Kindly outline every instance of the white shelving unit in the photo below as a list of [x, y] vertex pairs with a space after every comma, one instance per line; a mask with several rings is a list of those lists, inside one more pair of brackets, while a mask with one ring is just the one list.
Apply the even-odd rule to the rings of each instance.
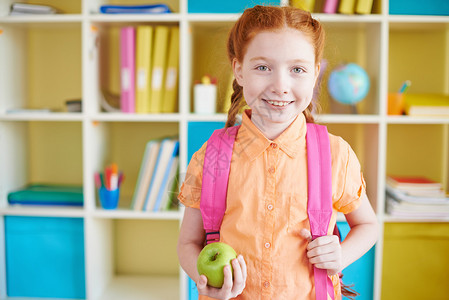
[[[98, 207], [93, 179], [94, 172], [102, 169], [109, 158], [126, 161], [120, 145], [126, 141], [131, 132], [139, 132], [138, 137], [130, 142], [129, 153], [136, 159], [122, 163], [131, 167], [127, 173], [128, 192], [134, 188], [143, 149], [135, 149], [151, 138], [167, 134], [178, 134], [180, 141], [180, 172], [185, 173], [187, 166], [187, 124], [192, 121], [226, 121], [226, 115], [198, 116], [191, 112], [191, 85], [200, 76], [211, 69], [213, 75], [225, 77], [226, 70], [217, 70], [196, 53], [213, 52], [217, 38], [224, 45], [223, 32], [238, 18], [239, 14], [188, 14], [187, 0], [167, 1], [176, 12], [166, 15], [101, 15], [96, 13], [100, 5], [106, 3], [120, 3], [120, 1], [84, 0], [67, 0], [68, 14], [49, 16], [7, 16], [12, 0], [0, 2], [0, 148], [0, 165], [3, 170], [0, 174], [0, 285], [0, 299], [7, 299], [3, 215], [72, 217], [83, 218], [85, 234], [86, 298], [91, 300], [130, 299], [187, 299], [187, 278], [179, 268], [169, 274], [149, 267], [140, 274], [132, 271], [126, 276], [116, 271], [123, 258], [112, 249], [125, 239], [119, 232], [134, 231], [141, 227], [157, 229], [168, 227], [169, 241], [155, 239], [154, 244], [164, 243], [174, 246], [183, 212], [146, 213], [129, 211], [125, 207], [114, 211], [104, 211]], [[368, 194], [381, 225], [381, 235], [376, 247], [374, 292], [373, 299], [381, 298], [384, 223], [411, 222], [386, 216], [384, 203], [385, 177], [388, 171], [388, 135], [392, 126], [429, 125], [441, 127], [443, 155], [449, 156], [449, 120], [387, 115], [387, 92], [397, 90], [390, 77], [390, 37], [396, 33], [440, 30], [446, 50], [440, 73], [444, 74], [443, 83], [438, 86], [436, 92], [449, 93], [449, 16], [388, 16], [388, 0], [374, 0], [376, 9], [372, 15], [337, 15], [315, 14], [328, 30], [328, 45], [325, 53], [332, 67], [339, 61], [354, 61], [363, 66], [371, 76], [372, 88], [366, 100], [358, 107], [360, 114], [329, 114], [331, 104], [324, 94], [325, 110], [317, 119], [328, 125], [331, 131], [341, 135], [351, 143], [362, 163], [368, 187]], [[159, 24], [180, 25], [180, 50], [179, 113], [146, 115], [101, 112], [98, 59], [104, 54], [95, 47], [95, 33], [106, 33], [112, 28], [140, 24]], [[11, 207], [7, 202], [7, 193], [27, 183], [31, 179], [44, 179], [83, 184], [85, 206], [81, 208]], [[57, 178], [36, 170], [42, 167], [40, 159], [50, 159], [51, 155], [41, 153], [51, 147], [39, 144], [39, 137], [48, 134], [58, 136], [60, 130], [68, 131], [61, 142], [75, 147], [73, 172], [66, 171]], [[79, 97], [83, 99], [83, 113], [33, 113], [7, 114], [6, 109], [33, 106], [62, 105], [61, 97]], [[50, 58], [41, 63], [35, 53], [42, 54], [41, 45], [32, 39], [41, 35], [53, 43], [57, 51], [68, 50], [63, 44], [69, 42], [80, 49], [69, 51], [76, 56], [61, 62], [61, 55], [48, 54]], [[39, 72], [51, 59], [59, 60], [49, 68], [58, 73], [53, 78], [39, 78]], [[441, 158], [442, 163], [440, 178], [449, 187], [449, 164], [447, 158]], [[42, 95], [44, 88], [35, 85], [49, 83], [63, 86], [55, 89], [55, 94]], [[48, 168], [59, 170], [58, 166], [67, 163], [57, 155]], [[169, 256], [170, 261], [176, 261], [176, 253], [158, 250], [160, 256]], [[210, 39], [204, 40], [204, 32], [210, 32]], [[448, 220], [428, 220], [432, 222], [448, 222]], [[48, 0], [40, 3], [58, 4]], [[197, 44], [202, 38], [205, 43]]]

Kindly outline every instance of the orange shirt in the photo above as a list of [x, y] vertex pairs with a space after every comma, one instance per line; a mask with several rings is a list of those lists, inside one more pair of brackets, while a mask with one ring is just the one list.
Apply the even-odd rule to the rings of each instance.
[[[245, 291], [236, 299], [281, 299], [310, 300], [315, 298], [313, 268], [306, 255], [307, 241], [298, 234], [302, 228], [310, 229], [307, 211], [307, 163], [305, 134], [307, 129], [304, 115], [300, 114], [290, 126], [277, 138], [273, 141], [266, 138], [250, 120], [251, 111], [247, 110], [243, 115], [242, 125], [235, 140], [229, 178], [226, 209], [221, 228], [221, 241], [231, 245], [238, 254], [242, 254], [246, 262], [248, 274]], [[365, 192], [365, 186], [358, 159], [349, 145], [342, 138], [329, 134], [332, 160], [332, 182], [333, 212], [328, 234], [332, 234], [336, 221], [336, 212], [349, 213], [358, 207], [361, 197]], [[199, 209], [203, 166], [206, 143], [193, 156], [187, 170], [186, 178], [178, 198], [186, 206]], [[332, 278], [338, 300], [340, 291], [339, 280]], [[209, 299], [201, 295], [199, 299]]]

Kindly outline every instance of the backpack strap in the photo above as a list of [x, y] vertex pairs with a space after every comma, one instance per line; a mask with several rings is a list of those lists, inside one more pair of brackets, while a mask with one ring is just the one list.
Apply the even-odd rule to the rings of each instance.
[[[311, 123], [307, 123], [307, 129], [306, 140], [307, 144], [308, 182], [308, 214], [312, 237], [314, 239], [318, 237], [327, 235], [330, 221], [332, 214], [332, 187], [331, 162], [330, 143], [327, 128], [324, 126]], [[327, 300], [329, 295], [334, 300], [334, 291], [332, 282], [327, 274], [327, 270], [321, 269], [314, 267], [314, 274], [316, 297], [317, 300]]]
[[215, 130], [207, 143], [203, 167], [202, 186], [200, 208], [203, 220], [203, 224], [206, 234], [206, 244], [220, 241], [220, 228], [226, 208], [226, 200], [229, 175], [234, 142], [240, 125], [232, 127]]

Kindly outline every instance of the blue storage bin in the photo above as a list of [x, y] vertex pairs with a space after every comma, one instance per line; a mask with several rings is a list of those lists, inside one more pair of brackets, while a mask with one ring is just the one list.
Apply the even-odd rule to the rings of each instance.
[[226, 127], [225, 126], [225, 122], [188, 122], [188, 143], [187, 148], [188, 160], [189, 162], [194, 153], [200, 149], [203, 144], [207, 141], [212, 134], [214, 130]]
[[252, 7], [256, 5], [280, 5], [280, 0], [273, 0], [267, 1], [253, 0], [247, 1], [233, 0], [221, 2], [217, 1], [201, 0], [188, 0], [188, 12], [191, 13], [241, 13], [247, 8]]
[[449, 15], [449, 0], [431, 0], [427, 1], [417, 0], [389, 0], [389, 14], [396, 15]]
[[85, 298], [84, 224], [82, 218], [31, 217], [13, 216], [5, 216], [6, 269], [7, 277], [7, 296], [12, 297], [41, 297], [64, 298], [74, 298], [81, 299]]
[[[343, 281], [346, 285], [350, 285], [354, 284], [354, 290], [360, 294], [356, 299], [359, 300], [373, 300], [374, 278], [374, 269], [375, 247], [372, 247], [366, 254], [343, 270], [342, 272], [343, 276]], [[337, 222], [337, 224], [341, 234], [342, 240], [346, 237], [350, 229], [349, 225], [345, 222]], [[349, 298], [343, 297], [344, 300]]]

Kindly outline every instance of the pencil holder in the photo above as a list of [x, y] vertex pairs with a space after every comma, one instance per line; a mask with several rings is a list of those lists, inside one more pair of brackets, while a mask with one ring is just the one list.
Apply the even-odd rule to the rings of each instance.
[[101, 187], [99, 191], [100, 202], [103, 209], [116, 209], [118, 205], [119, 199], [119, 195], [120, 189], [118, 188], [114, 190], [109, 190], [104, 187]]
[[388, 115], [402, 115], [404, 110], [404, 93], [389, 93], [388, 96]]

